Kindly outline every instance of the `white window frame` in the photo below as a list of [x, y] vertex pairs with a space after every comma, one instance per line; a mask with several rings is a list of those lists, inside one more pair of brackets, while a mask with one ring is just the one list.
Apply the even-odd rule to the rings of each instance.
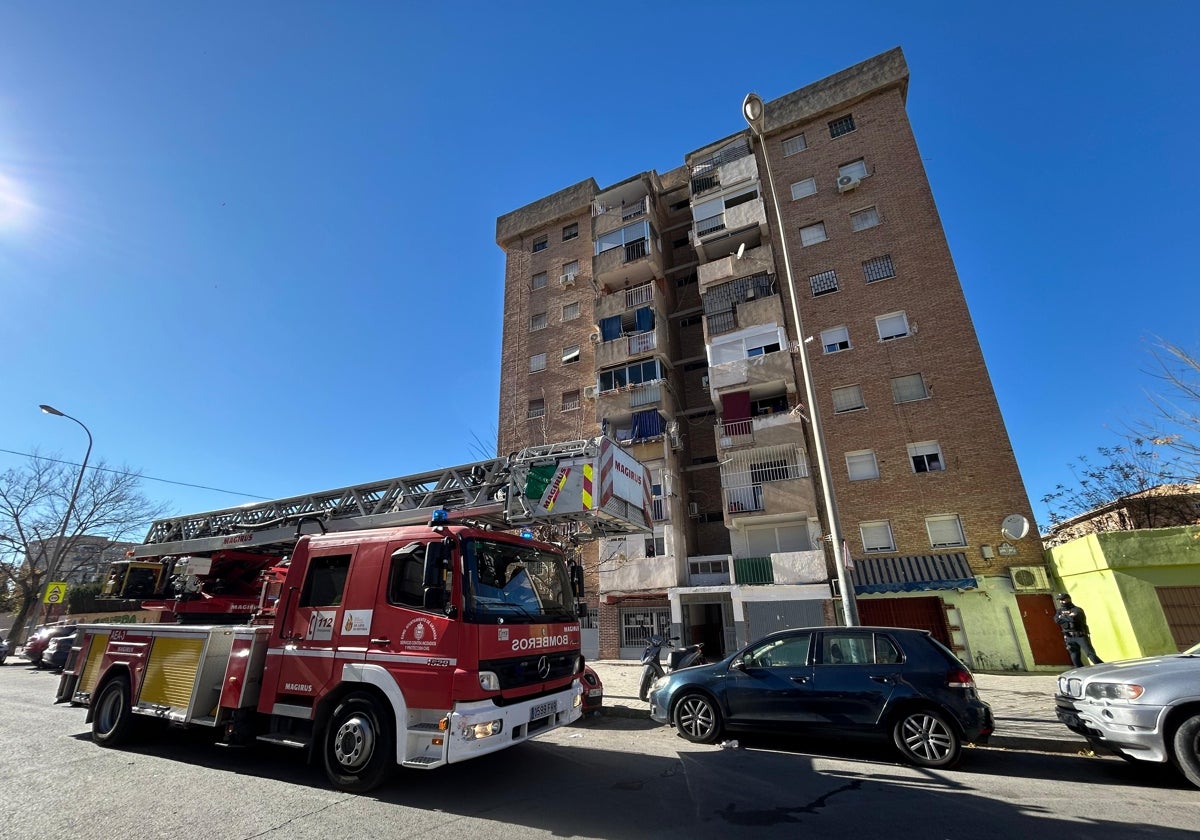
[[861, 158], [838, 167], [838, 173], [839, 179], [844, 176], [850, 176], [861, 180], [867, 178], [869, 174], [864, 158]]
[[[888, 520], [861, 522], [859, 526], [861, 540], [866, 553], [884, 553], [896, 551], [894, 536]], [[886, 535], [886, 543], [882, 538]], [[872, 534], [869, 541], [868, 534]]]
[[[930, 395], [928, 387], [920, 373], [915, 373], [897, 377], [893, 377], [890, 381], [894, 402], [898, 404], [928, 399]], [[922, 395], [900, 400], [900, 395], [897, 391], [897, 383], [913, 381], [914, 379], [920, 383]]]
[[546, 369], [547, 357], [547, 353], [538, 353], [540, 354], [535, 354], [530, 357], [530, 372], [533, 373], [544, 371]]
[[564, 322], [579, 318], [581, 314], [580, 303], [576, 301], [562, 305], [562, 313], [561, 318]]
[[872, 228], [881, 224], [881, 218], [876, 205], [873, 205], [851, 213], [850, 216], [851, 227], [853, 232], [858, 232]]
[[[876, 317], [877, 333], [881, 342], [893, 340], [911, 335], [910, 326], [904, 311], [899, 311]], [[884, 326], [892, 322], [897, 326]]]
[[791, 189], [792, 200], [796, 200], [816, 194], [817, 190], [816, 181], [815, 177], [811, 177], [792, 184]]
[[821, 331], [820, 338], [823, 354], [832, 354], [852, 349], [848, 328], [844, 324]]
[[[843, 386], [832, 388], [833, 414], [840, 414], [866, 409], [865, 399], [860, 385], [855, 384], [853, 385]], [[838, 393], [856, 395], [857, 399], [852, 407], [839, 408]], [[844, 399], [840, 401], [847, 406], [850, 402]]]
[[[808, 225], [800, 228], [801, 243], [802, 247], [808, 247], [828, 240], [826, 229], [823, 221]], [[812, 238], [819, 233], [819, 238]]]
[[[945, 471], [946, 467], [943, 453], [937, 440], [907, 444], [910, 467], [915, 474], [939, 471]], [[926, 469], [917, 469], [917, 459], [922, 459]], [[930, 465], [929, 456], [935, 456], [936, 467]]]
[[548, 326], [548, 314], [544, 312], [534, 314], [530, 318], [529, 332], [534, 332], [546, 329]]
[[960, 517], [956, 514], [943, 514], [924, 517], [931, 547], [936, 548], [958, 547], [967, 546], [965, 534]]
[[580, 345], [572, 345], [563, 348], [562, 355], [562, 364], [565, 365], [578, 363], [580, 360]]
[[800, 133], [782, 141], [782, 151], [784, 157], [791, 156], [807, 149], [807, 144], [804, 133]]
[[860, 481], [880, 478], [877, 458], [873, 450], [861, 450], [844, 453], [849, 481]]

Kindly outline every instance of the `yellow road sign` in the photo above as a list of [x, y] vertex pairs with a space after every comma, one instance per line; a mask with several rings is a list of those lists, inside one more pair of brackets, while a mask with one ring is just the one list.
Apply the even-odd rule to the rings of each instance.
[[52, 582], [47, 585], [44, 597], [44, 603], [51, 604], [59, 604], [65, 601], [67, 586], [67, 582]]

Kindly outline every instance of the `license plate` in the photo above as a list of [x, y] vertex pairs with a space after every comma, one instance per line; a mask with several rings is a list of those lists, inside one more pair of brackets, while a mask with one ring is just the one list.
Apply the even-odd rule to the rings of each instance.
[[532, 707], [530, 715], [530, 720], [534, 720], [554, 714], [557, 709], [557, 701], [549, 701]]
[[602, 693], [602, 689], [590, 689], [588, 693], [588, 697], [601, 697], [603, 692]]

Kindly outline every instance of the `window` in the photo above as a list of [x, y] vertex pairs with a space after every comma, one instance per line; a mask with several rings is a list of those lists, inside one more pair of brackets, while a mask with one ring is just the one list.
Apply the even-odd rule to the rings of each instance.
[[873, 206], [854, 213], [850, 215], [852, 230], [856, 232], [863, 230], [879, 225], [880, 221], [879, 215], [876, 208]]
[[[679, 326], [683, 328], [700, 325], [703, 320], [703, 316], [698, 315], [684, 317], [679, 320]], [[701, 366], [707, 366], [702, 364]]]
[[868, 284], [880, 280], [890, 278], [895, 276], [895, 272], [890, 254], [867, 260], [862, 263], [865, 280]]
[[539, 399], [530, 400], [528, 404], [527, 415], [528, 420], [543, 417], [545, 414], [545, 400]]
[[836, 271], [829, 270], [810, 276], [810, 288], [814, 297], [833, 292], [838, 290]]
[[907, 336], [911, 331], [904, 311], [876, 317], [876, 322], [880, 341], [886, 341]]
[[652, 359], [647, 361], [616, 369], [601, 371], [599, 375], [599, 386], [601, 392], [608, 392], [629, 386], [653, 382], [661, 379], [661, 372], [657, 360]]
[[546, 272], [543, 272], [536, 274], [532, 277], [531, 286], [532, 290], [545, 289], [548, 283], [548, 278]]
[[573, 223], [564, 227], [562, 231], [562, 241], [568, 241], [577, 238], [579, 234], [579, 228], [578, 223]]
[[548, 325], [548, 314], [543, 312], [532, 315], [530, 321], [530, 326], [529, 328], [531, 332], [545, 329]]
[[698, 276], [696, 272], [692, 272], [692, 273], [682, 276], [676, 279], [676, 284], [678, 288], [697, 283], [698, 279]]
[[579, 263], [577, 260], [566, 263], [562, 266], [562, 275], [574, 278], [579, 272]]
[[943, 471], [945, 468], [939, 444], [935, 440], [912, 444], [908, 444], [907, 448], [914, 473], [921, 473], [935, 471]]
[[565, 411], [576, 410], [580, 408], [580, 391], [577, 389], [562, 393], [561, 411]]
[[574, 320], [580, 316], [580, 305], [577, 301], [572, 303], [563, 305], [562, 310], [562, 321]]
[[926, 399], [929, 395], [921, 374], [917, 373], [891, 379], [891, 384], [894, 400], [897, 403]]
[[673, 240], [672, 245], [673, 248], [677, 249], [686, 247], [690, 245], [690, 238], [686, 236]]
[[666, 556], [665, 545], [665, 536], [660, 535], [658, 536], [646, 536], [644, 542], [645, 557], [661, 557]]
[[815, 194], [817, 190], [815, 178], [809, 178], [793, 184], [792, 183], [791, 188], [792, 199], [795, 200]]
[[853, 481], [865, 480], [879, 478], [879, 473], [877, 460], [873, 450], [862, 450], [862, 451], [846, 453], [845, 457], [847, 466], [849, 479]]
[[769, 353], [778, 352], [782, 349], [780, 343], [776, 341], [768, 341], [765, 343], [760, 343], [753, 346], [747, 344], [746, 352], [747, 358], [759, 356]]
[[823, 222], [819, 222], [800, 229], [802, 247], [807, 247], [825, 241], [827, 238], [825, 228]]
[[889, 552], [895, 550], [894, 541], [889, 521], [860, 522], [860, 533], [863, 545], [864, 551], [869, 553], [876, 552]]
[[426, 546], [418, 543], [414, 543], [396, 551], [391, 556], [387, 596], [389, 604], [422, 608], [424, 604], [424, 579], [423, 568], [426, 551]]
[[530, 372], [537, 372], [545, 370], [547, 357], [545, 353], [540, 353], [530, 357]]
[[828, 124], [831, 138], [836, 138], [855, 131], [855, 126], [852, 114], [849, 114], [845, 116], [829, 122]]
[[839, 179], [843, 176], [849, 176], [861, 180], [869, 175], [864, 159], [861, 158], [850, 163], [840, 166], [838, 170]]
[[548, 236], [544, 235], [533, 239], [532, 252], [535, 253], [545, 250], [548, 246]]
[[563, 349], [562, 354], [562, 364], [566, 365], [579, 362], [580, 358], [580, 350], [579, 345], [573, 345]]
[[806, 140], [804, 134], [799, 134], [784, 140], [782, 144], [783, 152], [784, 157], [789, 156], [799, 153], [807, 148]]
[[798, 635], [772, 639], [747, 651], [742, 658], [745, 667], [750, 669], [769, 668], [803, 668], [808, 666], [811, 643], [811, 633], [803, 633]]
[[352, 555], [320, 555], [311, 557], [307, 578], [298, 606], [303, 607], [317, 607], [336, 606], [341, 604], [346, 578]]
[[851, 348], [847, 327], [843, 325], [825, 330], [821, 332], [821, 343], [825, 354], [840, 352]]
[[861, 386], [857, 385], [837, 387], [832, 390], [833, 400], [833, 409], [835, 414], [859, 410], [866, 408]]
[[959, 516], [954, 514], [927, 516], [925, 522], [931, 546], [935, 548], [967, 545]]

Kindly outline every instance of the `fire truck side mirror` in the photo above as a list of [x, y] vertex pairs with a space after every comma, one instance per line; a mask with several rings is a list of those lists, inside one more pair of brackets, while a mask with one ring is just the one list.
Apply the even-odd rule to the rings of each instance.
[[576, 562], [572, 562], [569, 567], [573, 594], [576, 599], [581, 599], [585, 597], [584, 577], [582, 564]]

